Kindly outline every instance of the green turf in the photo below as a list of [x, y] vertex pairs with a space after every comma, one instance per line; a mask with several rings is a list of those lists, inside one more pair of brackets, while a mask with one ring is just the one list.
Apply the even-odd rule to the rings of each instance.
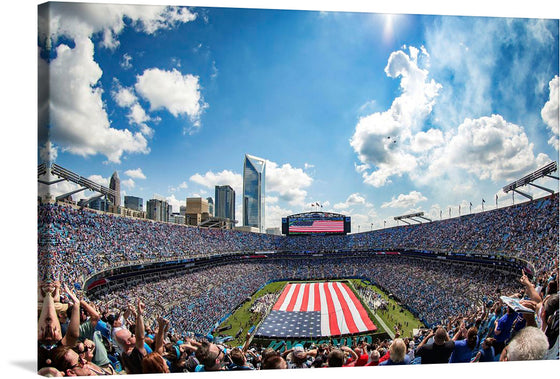
[[[234, 337], [239, 330], [242, 330], [238, 338], [227, 343], [232, 346], [243, 345], [245, 337], [252, 326], [256, 326], [261, 320], [260, 316], [250, 312], [250, 308], [256, 299], [268, 293], [279, 293], [288, 282], [283, 281], [271, 283], [252, 295], [250, 300], [245, 302], [227, 319], [219, 326], [231, 325], [231, 328], [226, 331], [220, 333], [220, 334]], [[388, 295], [371, 283], [366, 284], [357, 279], [341, 279], [340, 281], [350, 282], [355, 289], [362, 287], [369, 287], [378, 293], [390, 303], [387, 311], [378, 311], [377, 314], [393, 332], [393, 326], [400, 322], [402, 325], [401, 336], [406, 337], [411, 337], [413, 328], [417, 328], [423, 326], [421, 322], [405, 309], [401, 313], [401, 308], [394, 299], [389, 299]], [[369, 315], [372, 320], [378, 327], [379, 331], [383, 331], [382, 327], [377, 321], [370, 310], [363, 302], [360, 296], [356, 293], [357, 297], [361, 300]], [[306, 280], [302, 282], [313, 282], [315, 281]]]
[[[384, 292], [376, 286], [370, 283], [366, 284], [359, 280], [353, 280], [352, 281], [356, 289], [360, 287], [368, 287], [381, 295], [382, 298], [388, 301], [387, 311], [378, 311], [377, 314], [394, 333], [394, 326], [399, 323], [403, 326], [400, 331], [402, 337], [411, 337], [413, 334], [413, 329], [424, 327], [424, 324], [414, 316], [411, 312], [400, 306], [396, 300], [392, 299]], [[376, 319], [372, 318], [375, 324]]]

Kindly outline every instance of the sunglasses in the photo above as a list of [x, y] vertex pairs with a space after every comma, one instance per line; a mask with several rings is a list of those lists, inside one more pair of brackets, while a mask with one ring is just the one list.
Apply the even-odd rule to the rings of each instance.
[[83, 344], [84, 350], [82, 350], [76, 347], [72, 349], [78, 354], [82, 354], [88, 351], [92, 351], [95, 347], [94, 345], [90, 346]]

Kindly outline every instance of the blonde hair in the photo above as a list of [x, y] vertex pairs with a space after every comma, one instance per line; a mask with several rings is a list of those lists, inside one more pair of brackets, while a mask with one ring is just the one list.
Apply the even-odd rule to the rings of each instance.
[[406, 353], [406, 345], [402, 339], [400, 338], [396, 338], [392, 343], [389, 349], [390, 353], [390, 359], [395, 363], [399, 363], [404, 361]]

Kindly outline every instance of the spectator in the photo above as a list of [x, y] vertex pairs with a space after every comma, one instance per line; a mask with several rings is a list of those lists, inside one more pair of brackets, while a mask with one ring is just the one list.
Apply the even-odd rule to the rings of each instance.
[[473, 357], [475, 349], [478, 345], [478, 331], [476, 327], [472, 327], [467, 330], [466, 329], [463, 322], [461, 326], [461, 330], [457, 333], [455, 335], [453, 339], [454, 343], [454, 349], [450, 357], [449, 363], [465, 363], [470, 362]]
[[198, 348], [196, 352], [196, 357], [200, 364], [196, 368], [195, 372], [213, 371], [217, 371], [225, 369], [227, 353], [224, 349], [219, 346], [209, 342], [205, 341]]
[[500, 361], [513, 361], [536, 360], [544, 359], [547, 353], [548, 347], [548, 340], [545, 334], [539, 329], [535, 327], [529, 326], [521, 330], [502, 351], [500, 357]]
[[518, 315], [512, 308], [508, 306], [506, 314], [501, 317], [500, 319], [495, 322], [495, 330], [494, 328], [495, 341], [494, 346], [496, 354], [499, 355], [502, 351], [507, 342], [511, 335], [511, 332], [514, 321], [517, 319]]
[[[454, 349], [454, 342], [450, 340], [448, 335], [445, 329], [439, 326], [434, 333], [432, 330], [425, 339], [421, 342], [416, 351], [415, 355], [421, 358], [421, 364], [443, 363], [447, 363], [451, 354]], [[433, 336], [433, 343], [427, 343], [427, 341]]]
[[230, 355], [230, 359], [231, 357], [232, 364], [228, 366], [229, 371], [230, 370], [253, 370], [255, 369], [252, 365], [247, 362], [247, 360], [246, 356], [242, 350], [242, 349], [236, 347], [236, 348], [232, 349]]
[[128, 329], [121, 329], [116, 332], [115, 336], [118, 344], [122, 351], [121, 356], [122, 365], [128, 374], [138, 374], [142, 373], [142, 360], [147, 354], [144, 344], [145, 333], [143, 317], [144, 305], [139, 298], [137, 300], [137, 306], [135, 314], [136, 317], [135, 332], [134, 336]]
[[74, 350], [67, 346], [59, 346], [53, 350], [53, 366], [66, 376], [87, 376], [110, 375], [113, 373], [106, 371], [94, 364], [85, 360]]
[[367, 366], [378, 366], [379, 364], [380, 354], [378, 350], [372, 350], [370, 354], [369, 361], [366, 365]]
[[263, 360], [261, 368], [264, 370], [273, 369], [288, 369], [287, 364], [285, 360], [280, 355], [276, 354], [277, 355], [267, 355]]
[[146, 374], [147, 373], [169, 373], [170, 371], [164, 359], [158, 352], [153, 352], [146, 355], [141, 361], [142, 373]]
[[330, 367], [342, 367], [344, 363], [344, 357], [345, 359], [344, 352], [340, 349], [333, 349], [328, 355], [327, 362], [327, 366]]
[[379, 363], [379, 366], [390, 365], [399, 365], [410, 364], [410, 359], [406, 353], [407, 348], [405, 342], [400, 338], [396, 338], [391, 344], [389, 350], [390, 355], [389, 359]]
[[493, 338], [486, 338], [481, 345], [481, 348], [473, 359], [474, 362], [494, 362], [496, 359], [496, 355], [493, 346], [495, 339]]

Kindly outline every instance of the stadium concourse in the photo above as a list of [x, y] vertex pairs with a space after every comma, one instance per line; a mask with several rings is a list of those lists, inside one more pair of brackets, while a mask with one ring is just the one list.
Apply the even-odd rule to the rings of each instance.
[[[504, 208], [426, 224], [391, 228], [344, 236], [303, 236], [289, 237], [200, 228], [121, 217], [60, 204], [39, 204], [38, 216], [39, 236], [38, 272], [39, 276], [38, 368], [41, 375], [93, 375], [121, 373], [137, 373], [353, 366], [558, 359], [558, 193], [547, 197]], [[342, 278], [360, 278], [374, 283], [396, 297], [426, 325], [416, 335], [354, 342], [349, 346], [330, 344], [284, 346], [276, 351], [252, 343], [252, 335], [248, 333], [245, 345], [233, 348], [211, 334], [218, 323], [259, 289], [271, 282], [282, 280], [295, 281], [330, 280]], [[279, 294], [256, 299], [254, 306], [269, 314], [278, 302]], [[527, 309], [522, 311], [510, 302], [512, 297]]]

